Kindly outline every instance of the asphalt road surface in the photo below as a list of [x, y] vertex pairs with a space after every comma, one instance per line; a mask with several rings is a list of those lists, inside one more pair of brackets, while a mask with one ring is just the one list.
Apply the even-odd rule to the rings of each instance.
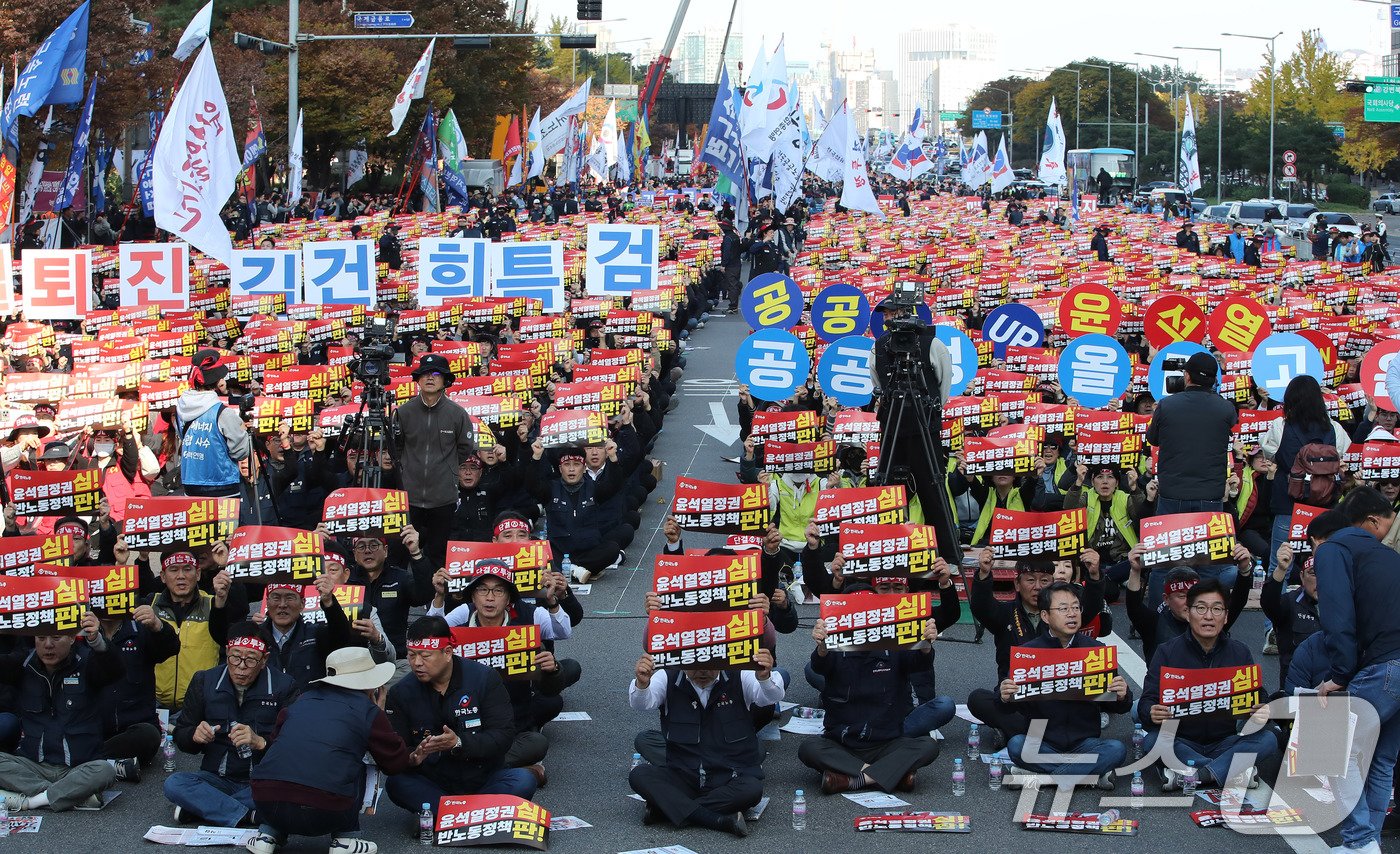
[[[669, 415], [655, 451], [666, 463], [664, 479], [643, 511], [643, 525], [622, 569], [604, 575], [584, 599], [589, 616], [558, 652], [583, 662], [583, 680], [566, 694], [566, 710], [587, 712], [590, 721], [552, 723], [544, 729], [553, 744], [545, 763], [551, 780], [535, 799], [558, 816], [577, 816], [593, 826], [552, 833], [551, 850], [569, 852], [620, 852], [680, 844], [699, 854], [855, 850], [988, 852], [1035, 848], [1103, 852], [1141, 851], [1164, 852], [1326, 852], [1327, 844], [1311, 833], [1289, 838], [1239, 835], [1225, 828], [1196, 828], [1185, 808], [1123, 809], [1124, 816], [1142, 822], [1136, 838], [1026, 831], [1012, 821], [1019, 791], [990, 791], [985, 766], [969, 767], [966, 797], [953, 797], [950, 782], [953, 756], [966, 756], [967, 723], [957, 718], [945, 730], [944, 752], [934, 764], [920, 772], [916, 791], [901, 796], [912, 805], [904, 810], [952, 811], [971, 816], [971, 832], [965, 834], [855, 833], [852, 820], [872, 812], [842, 797], [820, 795], [818, 776], [797, 761], [798, 735], [767, 742], [766, 791], [772, 802], [744, 840], [703, 830], [641, 825], [642, 803], [630, 798], [627, 777], [636, 732], [657, 726], [655, 713], [634, 713], [626, 703], [626, 686], [642, 649], [643, 597], [649, 585], [652, 556], [661, 548], [660, 524], [669, 503], [671, 481], [682, 475], [730, 483], [737, 467], [720, 459], [738, 452], [732, 355], [748, 329], [737, 315], [713, 319], [692, 337], [679, 408]], [[159, 758], [140, 784], [118, 784], [121, 796], [102, 812], [44, 813], [41, 832], [0, 841], [0, 850], [55, 852], [159, 850], [140, 839], [151, 825], [170, 823], [171, 811], [161, 792]], [[937, 689], [963, 702], [971, 689], [994, 686], [993, 642], [973, 646], [971, 624], [952, 627], [937, 643]], [[416, 818], [394, 807], [385, 797], [378, 814], [364, 819], [365, 836], [389, 852], [416, 852]], [[814, 706], [818, 695], [801, 677], [802, 664], [811, 651], [810, 629], [816, 606], [803, 606], [803, 627], [780, 639], [779, 663], [797, 674], [787, 699]], [[1262, 614], [1247, 611], [1234, 633], [1257, 651], [1263, 636]], [[790, 826], [791, 801], [797, 787], [808, 794], [807, 830], [798, 834]], [[326, 851], [327, 840], [294, 838], [284, 852]], [[1074, 795], [1073, 808], [1097, 812], [1099, 792], [1080, 791]], [[1128, 740], [1132, 725], [1123, 717], [1113, 720], [1108, 735]], [[1277, 658], [1261, 658], [1269, 688], [1277, 682]], [[1126, 652], [1120, 654], [1135, 694], [1141, 680]], [[720, 538], [691, 535], [686, 545], [705, 548]], [[179, 769], [195, 770], [197, 757], [180, 755]], [[1400, 852], [1400, 838], [1385, 838], [1384, 849]], [[1115, 797], [1128, 798], [1128, 782], [1120, 779]], [[1040, 794], [1040, 811], [1047, 811], [1051, 793]], [[1156, 778], [1149, 777], [1148, 795], [1157, 794]], [[1115, 623], [1128, 625], [1120, 606]]]

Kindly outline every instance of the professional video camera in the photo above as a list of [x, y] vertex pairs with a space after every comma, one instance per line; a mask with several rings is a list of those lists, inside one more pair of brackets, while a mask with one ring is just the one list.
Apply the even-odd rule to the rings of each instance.
[[346, 420], [341, 449], [342, 453], [354, 446], [359, 452], [360, 466], [357, 485], [376, 489], [381, 485], [383, 469], [380, 452], [387, 450], [392, 456], [394, 423], [390, 414], [391, 401], [386, 389], [390, 381], [389, 366], [395, 355], [394, 345], [397, 317], [394, 312], [385, 316], [370, 318], [366, 325], [349, 367], [352, 377], [361, 383], [361, 400], [358, 412]]
[[1172, 394], [1183, 391], [1185, 387], [1185, 373], [1187, 357], [1183, 355], [1166, 356], [1162, 362], [1165, 379], [1165, 389], [1168, 394]]
[[389, 383], [389, 365], [395, 355], [394, 342], [397, 317], [391, 314], [384, 316], [376, 316], [369, 319], [363, 331], [360, 344], [354, 351], [355, 358], [350, 362], [350, 371], [354, 378], [364, 384], [367, 389], [373, 384], [381, 389]]

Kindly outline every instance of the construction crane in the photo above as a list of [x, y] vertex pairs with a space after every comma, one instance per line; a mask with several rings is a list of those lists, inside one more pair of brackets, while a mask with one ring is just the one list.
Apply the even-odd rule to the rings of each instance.
[[654, 109], [661, 85], [668, 70], [680, 33], [686, 13], [690, 4], [688, 0], [679, 0], [678, 7], [666, 41], [662, 50], [649, 66], [646, 76], [643, 82], [638, 101], [639, 113], [644, 109], [648, 115], [654, 115]]

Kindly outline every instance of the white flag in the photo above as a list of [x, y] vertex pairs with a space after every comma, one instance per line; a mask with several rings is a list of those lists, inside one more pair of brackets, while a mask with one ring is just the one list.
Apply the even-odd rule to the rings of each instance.
[[[746, 155], [751, 159], [758, 159], [750, 145], [760, 146], [767, 131], [766, 95], [764, 91], [767, 79], [767, 56], [765, 46], [761, 40], [756, 59], [741, 94], [739, 117], [741, 137]], [[766, 154], [762, 159], [766, 162]]]
[[28, 171], [25, 185], [20, 197], [19, 214], [17, 222], [23, 224], [29, 220], [46, 168], [48, 155], [54, 148], [54, 144], [50, 141], [48, 136], [52, 128], [53, 107], [50, 106], [41, 133], [41, 138]]
[[345, 183], [347, 188], [362, 179], [366, 170], [368, 158], [367, 150], [363, 147], [366, 141], [362, 140], [348, 152], [347, 161], [347, 172]]
[[992, 176], [989, 145], [984, 131], [979, 131], [974, 141], [970, 178], [964, 182], [975, 190], [990, 180]]
[[847, 146], [846, 146], [844, 178], [840, 202], [846, 209], [872, 212], [884, 220], [885, 216], [881, 209], [870, 185], [866, 162], [865, 138], [856, 130], [854, 120], [843, 102], [843, 110], [845, 114]]
[[1061, 119], [1053, 96], [1045, 128], [1045, 135], [1037, 171], [1038, 180], [1051, 185], [1064, 185], [1067, 180], [1065, 161], [1066, 149], [1066, 139]]
[[765, 79], [762, 86], [760, 103], [755, 106], [762, 108], [762, 126], [751, 136], [746, 133], [743, 139], [746, 154], [751, 158], [765, 162], [769, 160], [776, 142], [777, 135], [786, 122], [792, 97], [791, 87], [787, 77], [784, 42], [780, 41], [779, 46], [765, 67]]
[[534, 178], [540, 176], [543, 171], [545, 158], [540, 139], [540, 113], [537, 107], [527, 130], [526, 143], [526, 155], [530, 161], [526, 178]]
[[397, 134], [407, 114], [411, 101], [423, 96], [431, 64], [435, 42], [433, 38], [406, 80], [391, 109], [391, 116], [393, 120], [393, 128], [389, 136], [393, 136]]
[[813, 154], [807, 164], [807, 169], [822, 179], [833, 183], [842, 179], [845, 173], [847, 110], [845, 103], [841, 102], [832, 115], [815, 145]]
[[212, 24], [212, 12], [213, 0], [209, 0], [191, 20], [183, 32], [173, 56], [177, 60], [184, 61], [208, 39]]
[[229, 233], [220, 218], [221, 209], [233, 193], [241, 164], [235, 133], [236, 123], [230, 115], [210, 45], [206, 41], [175, 97], [152, 152], [152, 176], [156, 225], [226, 265], [232, 262], [232, 246]]
[[602, 181], [606, 179], [608, 168], [606, 160], [606, 151], [600, 138], [596, 135], [593, 139], [586, 165], [589, 171], [597, 180]]
[[1003, 133], [995, 159], [992, 163], [990, 188], [993, 193], [1000, 192], [1012, 184], [1015, 178], [1006, 148], [1006, 135]]
[[296, 202], [302, 197], [303, 150], [303, 111], [299, 110], [297, 124], [289, 150], [288, 161], [288, 177], [286, 198], [289, 205], [295, 206]]
[[568, 137], [568, 118], [583, 114], [586, 109], [591, 87], [590, 77], [562, 104], [540, 122], [540, 134], [542, 157], [548, 158], [564, 150]]
[[606, 167], [610, 168], [618, 162], [618, 127], [616, 113], [616, 102], [614, 98], [610, 103], [600, 131], [599, 138], [606, 156]]
[[1190, 97], [1186, 98], [1180, 145], [1179, 184], [1188, 195], [1202, 187], [1199, 164], [1196, 127]]
[[792, 98], [787, 104], [782, 122], [769, 133], [774, 142], [770, 160], [770, 170], [776, 209], [784, 213], [800, 193], [806, 152], [802, 139], [802, 116], [798, 99]]
[[523, 177], [522, 164], [526, 158], [519, 156], [514, 159], [510, 174], [507, 178], [506, 187], [512, 187], [523, 183]]

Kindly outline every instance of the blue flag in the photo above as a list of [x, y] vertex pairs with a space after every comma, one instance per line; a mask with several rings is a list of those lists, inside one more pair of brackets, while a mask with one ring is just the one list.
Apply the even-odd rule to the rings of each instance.
[[84, 69], [88, 42], [89, 14], [90, 3], [86, 1], [69, 18], [75, 22], [72, 36], [68, 42], [59, 68], [58, 79], [45, 100], [46, 104], [58, 105], [75, 104], [82, 101], [83, 95]]
[[139, 174], [139, 196], [144, 216], [154, 216], [154, 193], [152, 167], [155, 143], [158, 138], [163, 118], [163, 111], [151, 111], [148, 115], [148, 126], [151, 145], [141, 166]]
[[63, 185], [56, 197], [53, 208], [56, 213], [71, 207], [82, 180], [85, 167], [90, 133], [90, 127], [97, 81], [95, 75], [90, 84], [86, 101], [75, 132], [68, 166]]
[[[89, 3], [84, 2], [42, 43], [15, 82], [0, 114], [0, 138], [12, 145], [18, 145], [17, 129], [19, 117], [32, 117], [47, 103], [74, 103], [82, 99], [82, 63], [86, 50]], [[79, 27], [81, 47], [76, 66], [71, 62], [70, 51], [79, 41]]]
[[97, 149], [92, 190], [93, 208], [96, 213], [102, 213], [106, 211], [105, 177], [114, 153], [114, 148], [99, 141]]
[[733, 91], [730, 85], [726, 69], [722, 68], [720, 83], [709, 121], [708, 130], [700, 158], [701, 162], [714, 166], [719, 173], [737, 185], [744, 186], [742, 141]]
[[913, 120], [909, 128], [909, 132], [912, 134], [917, 134], [922, 121], [922, 107], [920, 106], [916, 108]]

